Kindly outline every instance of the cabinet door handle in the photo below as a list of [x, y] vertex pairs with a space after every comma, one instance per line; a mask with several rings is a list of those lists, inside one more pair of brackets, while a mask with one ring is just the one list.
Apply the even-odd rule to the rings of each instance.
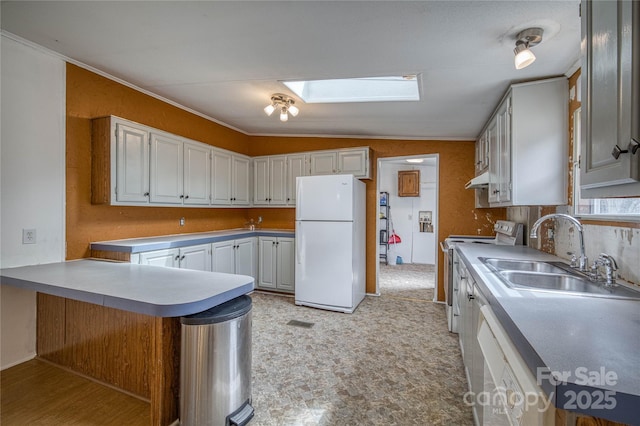
[[186, 194], [185, 199], [188, 199], [190, 197], [187, 195]]
[[181, 260], [183, 260], [187, 257], [184, 255], [182, 255], [180, 259]]
[[475, 299], [475, 296], [473, 294], [467, 293], [467, 297], [469, 301]]
[[151, 194], [149, 192], [145, 192], [143, 195], [143, 196], [147, 197]]
[[177, 261], [181, 260], [180, 259], [180, 256], [178, 255], [177, 254], [174, 260]]
[[632, 154], [634, 156], [640, 147], [640, 141], [634, 138], [631, 138], [631, 140], [629, 144], [629, 148]]
[[630, 151], [627, 149], [623, 150], [616, 144], [613, 149], [611, 153], [612, 156], [616, 159], [618, 159], [620, 155], [624, 153], [628, 153]]

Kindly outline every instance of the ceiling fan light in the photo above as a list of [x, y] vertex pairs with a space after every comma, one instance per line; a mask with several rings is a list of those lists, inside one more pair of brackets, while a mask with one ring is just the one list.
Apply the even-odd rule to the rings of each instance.
[[291, 104], [290, 104], [288, 108], [288, 112], [294, 117], [295, 117], [298, 115], [299, 111], [299, 109], [295, 106]]
[[288, 116], [287, 109], [284, 107], [283, 107], [280, 114], [280, 121], [284, 122], [288, 121]]
[[272, 103], [264, 108], [264, 112], [269, 116], [271, 116], [274, 111], [275, 111], [275, 107]]

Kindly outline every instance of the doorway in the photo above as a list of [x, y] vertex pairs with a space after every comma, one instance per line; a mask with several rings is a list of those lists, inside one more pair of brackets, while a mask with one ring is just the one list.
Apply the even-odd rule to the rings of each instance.
[[[376, 190], [380, 196], [376, 212], [377, 222], [377, 240], [376, 294], [391, 294], [422, 299], [437, 300], [437, 287], [436, 283], [437, 267], [438, 191], [438, 155], [418, 155], [378, 159]], [[408, 197], [399, 186], [399, 182], [407, 175], [416, 176], [418, 193], [412, 191]]]

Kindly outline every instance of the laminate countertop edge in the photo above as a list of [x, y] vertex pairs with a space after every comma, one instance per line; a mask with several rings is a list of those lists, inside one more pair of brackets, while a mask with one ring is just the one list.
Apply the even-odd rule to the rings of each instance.
[[131, 254], [151, 251], [184, 247], [232, 240], [241, 238], [262, 237], [286, 237], [293, 238], [295, 234], [295, 230], [283, 229], [258, 229], [254, 230], [242, 229], [227, 230], [182, 234], [177, 234], [106, 241], [92, 242], [89, 247], [93, 250], [98, 250], [127, 253]]
[[201, 312], [253, 291], [255, 283], [251, 276], [189, 270], [88, 259], [0, 269], [1, 284], [127, 311], [159, 317], [179, 317]]

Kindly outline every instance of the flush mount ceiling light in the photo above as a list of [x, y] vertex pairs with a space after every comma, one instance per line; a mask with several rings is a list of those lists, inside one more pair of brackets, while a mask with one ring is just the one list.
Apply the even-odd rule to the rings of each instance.
[[294, 117], [298, 116], [299, 110], [294, 104], [296, 102], [290, 97], [286, 95], [280, 93], [276, 93], [271, 96], [271, 103], [264, 108], [265, 113], [270, 117], [276, 109], [280, 111], [280, 120], [284, 122], [288, 121], [289, 114]]
[[411, 159], [406, 159], [406, 162], [411, 163], [421, 163], [425, 160], [421, 158], [413, 158]]
[[535, 61], [536, 58], [529, 48], [538, 44], [542, 41], [543, 29], [541, 28], [529, 28], [520, 32], [516, 37], [516, 46], [514, 50], [515, 58], [515, 68], [519, 70], [525, 68]]

